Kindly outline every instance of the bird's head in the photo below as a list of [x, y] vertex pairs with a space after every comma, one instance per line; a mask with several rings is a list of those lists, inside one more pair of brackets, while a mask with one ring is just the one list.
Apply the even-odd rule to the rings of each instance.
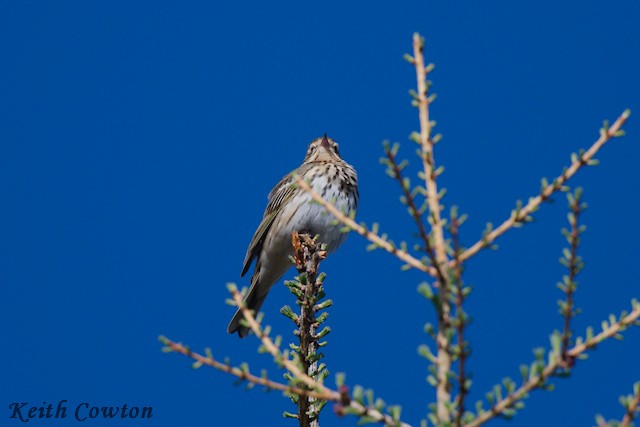
[[338, 149], [338, 144], [331, 138], [324, 134], [325, 135], [314, 140], [310, 143], [305, 157], [304, 162], [331, 161], [337, 161], [341, 160]]

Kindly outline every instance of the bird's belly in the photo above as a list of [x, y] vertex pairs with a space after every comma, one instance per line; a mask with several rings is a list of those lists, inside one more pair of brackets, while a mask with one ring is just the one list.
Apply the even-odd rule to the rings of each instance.
[[[289, 249], [287, 255], [291, 254], [291, 235], [293, 231], [306, 231], [313, 235], [320, 235], [319, 240], [327, 245], [327, 252], [334, 252], [346, 238], [346, 234], [340, 231], [341, 225], [337, 223], [335, 217], [326, 211], [323, 206], [313, 201], [309, 194], [304, 193], [297, 196], [295, 202], [291, 201], [283, 210], [278, 221], [282, 224], [274, 224], [274, 228], [278, 225], [282, 233], [278, 236], [281, 240], [280, 244]], [[314, 185], [314, 190], [326, 200], [333, 203], [341, 211], [347, 213], [355, 208], [355, 200], [347, 194], [340, 191], [339, 185], [331, 185], [325, 186], [321, 183]]]

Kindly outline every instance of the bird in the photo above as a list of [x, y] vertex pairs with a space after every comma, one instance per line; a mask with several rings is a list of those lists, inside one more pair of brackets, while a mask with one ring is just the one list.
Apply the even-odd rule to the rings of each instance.
[[[313, 201], [309, 193], [294, 185], [298, 176], [324, 199], [332, 203], [341, 211], [347, 213], [356, 212], [359, 196], [357, 174], [353, 166], [342, 160], [337, 143], [325, 133], [323, 137], [316, 138], [309, 144], [304, 160], [300, 166], [282, 178], [268, 195], [268, 203], [260, 223], [248, 247], [242, 268], [241, 277], [246, 274], [254, 260], [256, 261], [250, 288], [243, 300], [245, 306], [255, 313], [259, 311], [270, 289], [286, 272], [292, 264], [289, 257], [293, 255], [291, 236], [293, 232], [305, 232], [312, 236], [319, 235], [319, 241], [325, 244], [327, 253], [332, 253], [342, 244], [346, 236], [336, 224], [336, 218], [327, 212], [323, 206]], [[238, 309], [229, 324], [227, 331], [231, 334], [237, 332], [241, 339], [246, 337], [251, 329], [240, 324], [243, 317], [242, 310]]]

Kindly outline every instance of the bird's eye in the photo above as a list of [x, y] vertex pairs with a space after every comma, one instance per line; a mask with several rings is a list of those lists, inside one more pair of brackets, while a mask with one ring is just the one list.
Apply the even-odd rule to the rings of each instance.
[[333, 148], [335, 153], [339, 155], [338, 144], [335, 144]]

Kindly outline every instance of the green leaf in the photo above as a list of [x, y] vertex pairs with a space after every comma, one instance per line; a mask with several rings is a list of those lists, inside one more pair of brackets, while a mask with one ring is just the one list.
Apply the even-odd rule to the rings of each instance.
[[433, 363], [435, 363], [437, 358], [436, 357], [431, 350], [426, 344], [421, 344], [418, 348], [418, 354]]
[[434, 376], [432, 375], [428, 375], [426, 378], [427, 381], [431, 386], [436, 387], [438, 383], [438, 382]]
[[405, 53], [403, 56], [403, 59], [411, 64], [415, 64], [415, 58], [409, 54]]
[[298, 315], [293, 312], [290, 306], [286, 305], [280, 309], [280, 313], [287, 317], [293, 321], [296, 322], [298, 319]]
[[364, 404], [363, 399], [364, 394], [364, 390], [362, 386], [358, 385], [355, 385], [353, 389], [352, 396], [353, 400], [357, 401], [359, 403]]
[[537, 347], [532, 350], [535, 358], [539, 361], [543, 361], [545, 354], [545, 349], [542, 347]]
[[376, 423], [378, 422], [377, 419], [374, 418], [370, 416], [364, 415], [360, 415], [356, 425], [363, 425]]
[[326, 326], [316, 335], [316, 339], [321, 339], [329, 333], [331, 332], [331, 328], [327, 326]]
[[322, 323], [328, 318], [329, 314], [328, 312], [324, 312], [317, 316], [316, 320], [318, 323]]
[[426, 282], [422, 282], [418, 287], [418, 291], [421, 295], [430, 300], [434, 299], [434, 294], [432, 289], [430, 285]]
[[345, 384], [346, 374], [342, 372], [338, 372], [335, 376], [335, 381], [337, 388], [339, 388], [343, 386]]
[[395, 406], [390, 406], [387, 408], [388, 412], [391, 416], [394, 421], [398, 421], [400, 420], [401, 410], [401, 406], [397, 405], [393, 405]]

